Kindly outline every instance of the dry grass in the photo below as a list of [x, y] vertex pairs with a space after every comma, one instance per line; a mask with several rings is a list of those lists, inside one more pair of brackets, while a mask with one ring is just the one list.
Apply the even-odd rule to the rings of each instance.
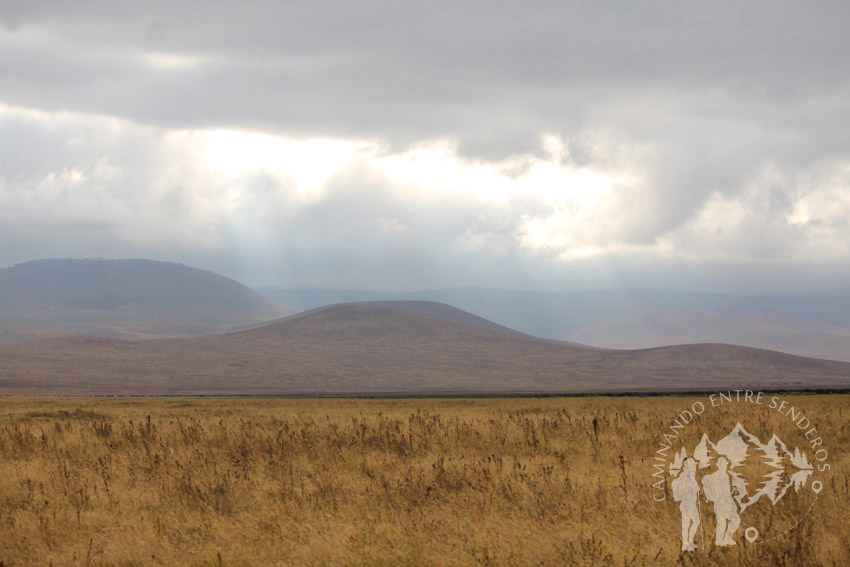
[[608, 398], [434, 400], [122, 399], [61, 399], [5, 398], [0, 405], [0, 564], [7, 567], [25, 565], [204, 565], [216, 566], [541, 565], [849, 565], [850, 561], [850, 520], [846, 519], [850, 480], [850, 409], [846, 395], [797, 398], [821, 423], [834, 465], [816, 507], [799, 528], [769, 545], [713, 549], [679, 556], [679, 516], [675, 504], [652, 502], [650, 463], [661, 429], [692, 400], [681, 398]]

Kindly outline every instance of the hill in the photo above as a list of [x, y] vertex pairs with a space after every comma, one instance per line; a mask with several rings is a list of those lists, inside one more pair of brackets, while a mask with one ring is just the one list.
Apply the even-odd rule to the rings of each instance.
[[177, 264], [145, 260], [82, 260], [59, 259], [33, 261], [0, 270], [0, 340], [9, 341], [69, 335], [85, 335], [134, 339], [167, 336], [184, 336], [222, 332], [232, 327], [289, 315], [292, 311], [236, 282], [223, 276]]
[[262, 327], [282, 322], [288, 319], [307, 317], [322, 311], [344, 305], [350, 305], [374, 307], [382, 307], [434, 317], [501, 334], [533, 340], [566, 344], [586, 348], [596, 348], [577, 343], [537, 337], [516, 330], [446, 304], [432, 301], [402, 300], [388, 300], [386, 301], [363, 301], [328, 305], [308, 310], [273, 321], [264, 322], [232, 330], [239, 330]]
[[725, 345], [692, 345], [629, 351], [596, 350], [513, 336], [426, 315], [382, 307], [339, 305], [258, 328], [207, 337], [134, 341], [76, 337], [0, 345], [0, 394], [176, 394], [180, 393], [249, 394], [421, 392], [583, 392], [755, 388], [850, 387], [850, 364], [798, 357], [770, 351]]
[[801, 293], [728, 294], [639, 289], [577, 292], [543, 292], [470, 288], [393, 293], [334, 290], [288, 290], [262, 289], [262, 293], [297, 309], [309, 309], [330, 303], [387, 300], [414, 300], [443, 302], [492, 321], [534, 336], [574, 342], [607, 348], [640, 348], [692, 343], [723, 343], [782, 351], [804, 356], [850, 361], [850, 289]]

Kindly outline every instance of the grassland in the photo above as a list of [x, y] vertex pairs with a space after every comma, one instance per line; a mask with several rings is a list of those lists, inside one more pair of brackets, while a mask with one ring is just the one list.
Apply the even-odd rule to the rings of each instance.
[[218, 335], [145, 341], [126, 341], [89, 337], [71, 337], [0, 344], [0, 394], [13, 395], [264, 395], [359, 393], [409, 393], [459, 391], [498, 392], [560, 392], [675, 391], [756, 387], [764, 389], [847, 388], [850, 363], [807, 358], [731, 345], [709, 344], [680, 345], [639, 350], [611, 350], [580, 347], [489, 331], [446, 319], [386, 308], [355, 305], [340, 305], [262, 327]]
[[[405, 400], [145, 398], [0, 398], [0, 566], [34, 565], [385, 566], [664, 565], [850, 566], [850, 453], [850, 396], [787, 397], [814, 418], [830, 451], [831, 468], [815, 507], [795, 529], [767, 545], [708, 546], [683, 556], [679, 551], [680, 517], [675, 503], [653, 501], [651, 465], [661, 432], [693, 398], [434, 399]], [[725, 411], [722, 423], [700, 425], [728, 431], [728, 424], [752, 415], [752, 408], [740, 404]], [[761, 434], [788, 421], [780, 412], [767, 412], [752, 426]], [[790, 496], [781, 513], [799, 517], [803, 506]]]

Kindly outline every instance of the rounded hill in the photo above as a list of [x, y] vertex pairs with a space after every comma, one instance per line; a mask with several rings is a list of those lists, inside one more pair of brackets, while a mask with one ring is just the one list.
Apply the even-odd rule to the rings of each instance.
[[178, 264], [149, 260], [51, 259], [33, 261], [0, 270], [0, 339], [11, 340], [39, 337], [88, 334], [98, 336], [133, 338], [205, 334], [225, 331], [232, 327], [288, 316], [292, 311], [235, 281], [220, 275]]

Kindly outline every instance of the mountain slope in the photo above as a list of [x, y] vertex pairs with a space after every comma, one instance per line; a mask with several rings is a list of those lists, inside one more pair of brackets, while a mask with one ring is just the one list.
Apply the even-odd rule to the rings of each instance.
[[789, 315], [726, 315], [690, 309], [680, 308], [637, 313], [622, 317], [609, 319], [583, 328], [568, 335], [572, 340], [595, 345], [603, 344], [611, 348], [645, 348], [660, 345], [715, 342], [762, 348], [792, 353], [805, 352], [808, 356], [850, 360], [850, 330], [824, 321]]
[[176, 264], [146, 260], [38, 260], [0, 270], [0, 340], [21, 340], [29, 338], [69, 335], [87, 335], [128, 338], [189, 335], [221, 332], [231, 326], [271, 319], [290, 314], [290, 310], [236, 282], [220, 275]]
[[694, 345], [630, 351], [592, 350], [502, 334], [430, 316], [381, 307], [340, 305], [263, 327], [215, 336], [131, 342], [105, 339], [69, 338], [0, 345], [0, 393], [84, 394], [131, 393], [238, 393], [242, 394], [412, 392], [468, 391], [483, 392], [535, 391], [562, 392], [673, 390], [688, 389], [810, 387], [850, 387], [850, 364], [804, 358], [768, 351], [723, 345]]
[[505, 335], [540, 341], [551, 342], [585, 348], [594, 348], [582, 344], [537, 337], [524, 333], [446, 304], [432, 301], [404, 300], [389, 300], [387, 301], [364, 301], [336, 304], [319, 307], [273, 321], [264, 322], [231, 330], [241, 330], [266, 326], [283, 322], [289, 320], [311, 316], [325, 310], [347, 305], [387, 308], [425, 315]]
[[495, 322], [534, 336], [567, 341], [607, 348], [643, 348], [676, 344], [717, 342], [782, 351], [804, 356], [850, 361], [850, 289], [820, 292], [759, 294], [729, 294], [647, 290], [640, 289], [578, 292], [541, 292], [471, 288], [391, 293], [323, 290], [261, 290], [264, 294], [302, 310], [330, 303], [387, 300], [419, 300], [443, 302]]

